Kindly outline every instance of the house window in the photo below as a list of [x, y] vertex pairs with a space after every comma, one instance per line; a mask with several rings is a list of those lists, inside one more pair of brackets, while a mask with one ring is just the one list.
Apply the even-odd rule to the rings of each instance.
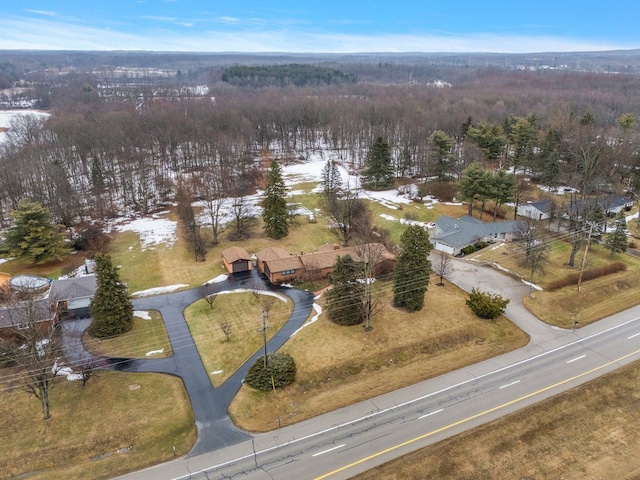
[[295, 269], [291, 269], [291, 270], [280, 271], [281, 275], [290, 275], [295, 273]]

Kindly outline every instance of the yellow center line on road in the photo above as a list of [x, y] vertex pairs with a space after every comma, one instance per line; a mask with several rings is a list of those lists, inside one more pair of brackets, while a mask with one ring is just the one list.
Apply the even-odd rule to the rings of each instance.
[[350, 464], [344, 466], [315, 478], [315, 480], [321, 480], [380, 456], [434, 435], [462, 424], [496, 411], [537, 395], [585, 376], [609, 366], [634, 355], [640, 353], [639, 349], [587, 371], [536, 391], [484, 411], [419, 436], [388, 448], [368, 456]]

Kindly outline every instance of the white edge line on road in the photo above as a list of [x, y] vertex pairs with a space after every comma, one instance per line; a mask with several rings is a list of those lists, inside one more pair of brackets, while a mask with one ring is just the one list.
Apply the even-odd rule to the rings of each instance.
[[634, 334], [628, 337], [628, 339], [631, 339], [640, 335], [640, 331], [639, 333]]
[[326, 450], [316, 453], [312, 455], [314, 457], [319, 456], [332, 451], [336, 450], [345, 446], [347, 444], [342, 444]]
[[582, 359], [586, 357], [586, 355], [582, 355], [580, 356], [567, 361], [566, 363], [568, 364], [578, 360]]
[[518, 380], [513, 382], [512, 382], [508, 384], [500, 386], [499, 389], [503, 389], [514, 385], [520, 383], [520, 380]]
[[295, 438], [289, 441], [279, 445], [275, 445], [240, 457], [207, 467], [192, 473], [173, 478], [172, 480], [185, 480], [195, 475], [236, 463], [242, 460], [273, 451], [287, 445], [295, 443], [336, 430], [341, 428], [373, 417], [400, 408], [478, 380], [526, 363], [589, 340], [617, 329], [638, 321], [640, 317], [636, 317], [629, 320], [600, 331], [588, 336], [540, 353], [492, 371], [471, 378], [458, 383], [407, 401], [382, 410], [374, 411], [362, 417], [315, 432], [299, 438]]
[[418, 418], [418, 419], [422, 419], [441, 412], [445, 409], [440, 409], [432, 412], [430, 412], [419, 417]]

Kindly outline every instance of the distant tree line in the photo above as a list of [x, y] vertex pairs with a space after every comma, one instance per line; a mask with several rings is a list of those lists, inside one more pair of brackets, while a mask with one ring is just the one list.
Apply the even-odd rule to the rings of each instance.
[[354, 83], [356, 79], [355, 75], [345, 73], [339, 70], [307, 64], [290, 64], [288, 65], [235, 66], [225, 69], [221, 77], [222, 81], [241, 86], [261, 87], [272, 86], [282, 87], [293, 86], [297, 87], [327, 85], [343, 83]]

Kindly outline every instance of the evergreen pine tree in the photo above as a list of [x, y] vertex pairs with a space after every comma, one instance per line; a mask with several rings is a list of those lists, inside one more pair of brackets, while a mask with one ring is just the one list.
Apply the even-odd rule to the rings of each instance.
[[490, 195], [491, 176], [489, 172], [478, 162], [473, 163], [462, 172], [458, 186], [461, 197], [468, 202], [468, 214], [472, 217], [474, 199], [485, 199]]
[[620, 211], [617, 215], [615, 221], [615, 229], [612, 233], [608, 235], [606, 242], [606, 246], [609, 250], [612, 257], [616, 253], [622, 253], [626, 251], [628, 243], [626, 218], [624, 212]]
[[322, 183], [323, 193], [328, 197], [335, 197], [340, 194], [342, 187], [342, 179], [336, 162], [332, 160], [328, 160], [322, 171]]
[[373, 144], [370, 147], [365, 160], [365, 168], [362, 174], [362, 181], [364, 186], [373, 190], [383, 190], [393, 186], [393, 168], [391, 155], [389, 146], [386, 140], [381, 137], [377, 137]]
[[127, 288], [120, 280], [118, 272], [109, 255], [98, 254], [96, 258], [96, 272], [97, 290], [91, 302], [90, 307], [93, 320], [89, 328], [89, 333], [96, 337], [102, 338], [116, 336], [126, 332], [131, 328], [133, 320], [133, 306], [129, 299]]
[[52, 260], [58, 260], [64, 257], [68, 252], [63, 236], [58, 225], [52, 224], [49, 212], [40, 204], [24, 199], [19, 202], [15, 211], [11, 213], [14, 223], [7, 231], [4, 245], [10, 256], [27, 260], [37, 264], [43, 263]]
[[401, 236], [401, 253], [398, 255], [394, 278], [394, 297], [393, 302], [395, 307], [403, 307], [410, 311], [417, 311], [422, 309], [424, 302], [424, 296], [428, 287], [431, 271], [431, 263], [428, 258], [432, 246], [428, 234], [420, 225], [408, 226]]
[[265, 198], [263, 202], [263, 211], [264, 229], [267, 236], [277, 239], [284, 237], [288, 235], [288, 212], [285, 197], [286, 191], [281, 168], [275, 160], [271, 164], [268, 172], [267, 185], [265, 191]]
[[362, 265], [354, 260], [350, 255], [346, 255], [337, 259], [332, 272], [329, 277], [334, 287], [327, 292], [327, 315], [330, 320], [340, 325], [355, 325], [363, 322], [363, 305], [364, 285], [357, 280], [362, 276]]
[[605, 211], [604, 210], [600, 203], [595, 203], [592, 210], [589, 213], [588, 218], [593, 226], [591, 237], [591, 242], [598, 244], [602, 241], [606, 228], [606, 223], [607, 223]]

